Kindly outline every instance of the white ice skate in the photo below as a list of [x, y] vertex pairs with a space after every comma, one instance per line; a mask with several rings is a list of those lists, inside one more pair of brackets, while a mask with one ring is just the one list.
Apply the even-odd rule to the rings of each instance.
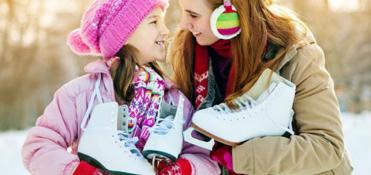
[[143, 150], [143, 154], [145, 157], [154, 161], [156, 158], [165, 159], [169, 159], [174, 162], [178, 157], [181, 151], [183, 144], [183, 130], [184, 116], [183, 112], [184, 108], [184, 98], [180, 95], [178, 102], [177, 108], [175, 116], [170, 115], [165, 118], [158, 118], [155, 125], [151, 129], [151, 133], [145, 145]]
[[135, 146], [137, 138], [131, 138], [125, 130], [122, 131], [117, 129], [119, 127], [118, 112], [118, 104], [115, 102], [106, 103], [98, 104], [94, 109], [91, 115], [90, 120], [83, 132], [78, 147], [78, 155], [80, 159], [85, 161], [96, 167], [115, 175], [130, 175], [134, 174], [149, 175], [155, 174], [154, 170], [148, 161], [142, 156], [140, 152]]
[[[211, 150], [214, 144], [213, 140], [208, 142], [203, 142], [192, 137], [191, 134], [194, 129], [203, 134], [227, 145], [234, 146], [252, 138], [264, 136], [279, 136], [284, 135], [286, 131], [293, 135], [291, 127], [293, 112], [292, 107], [295, 94], [295, 85], [277, 74], [268, 69], [260, 76], [260, 78], [251, 90], [232, 102], [237, 106], [237, 109], [231, 109], [224, 103], [198, 111], [193, 115], [192, 122], [193, 127], [184, 132], [185, 140], [189, 142], [210, 150]], [[266, 84], [269, 88], [265, 88]]]

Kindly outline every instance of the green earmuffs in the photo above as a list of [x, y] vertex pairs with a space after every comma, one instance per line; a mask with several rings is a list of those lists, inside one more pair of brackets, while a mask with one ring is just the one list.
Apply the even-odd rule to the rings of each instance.
[[214, 35], [220, 39], [222, 39], [226, 40], [231, 39], [240, 34], [241, 30], [240, 23], [240, 19], [235, 7], [232, 5], [230, 0], [224, 0], [224, 2], [221, 6], [214, 10], [212, 14], [210, 19], [211, 29]]

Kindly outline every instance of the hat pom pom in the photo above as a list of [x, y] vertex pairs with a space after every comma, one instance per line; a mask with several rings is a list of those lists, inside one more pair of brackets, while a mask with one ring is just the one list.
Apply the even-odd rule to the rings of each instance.
[[90, 54], [91, 50], [89, 46], [84, 42], [81, 36], [81, 31], [80, 29], [76, 29], [69, 34], [67, 43], [72, 51], [76, 54], [79, 55], [86, 55]]

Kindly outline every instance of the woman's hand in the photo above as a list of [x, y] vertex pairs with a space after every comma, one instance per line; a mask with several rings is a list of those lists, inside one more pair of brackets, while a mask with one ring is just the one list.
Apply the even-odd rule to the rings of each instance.
[[211, 152], [210, 156], [213, 160], [217, 162], [221, 165], [227, 169], [230, 175], [237, 175], [233, 170], [233, 164], [232, 151], [232, 147], [230, 146], [218, 143], [217, 143]]

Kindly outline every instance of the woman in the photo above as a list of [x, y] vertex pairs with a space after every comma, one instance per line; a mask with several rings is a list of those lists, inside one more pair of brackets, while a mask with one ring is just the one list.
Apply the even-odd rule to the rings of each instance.
[[231, 39], [221, 40], [211, 30], [210, 17], [214, 9], [224, 4], [222, 0], [179, 0], [182, 10], [181, 29], [177, 34], [172, 45], [170, 56], [174, 72], [173, 78], [180, 89], [192, 100], [197, 110], [203, 109], [224, 102], [230, 102], [250, 89], [265, 68], [270, 68], [296, 85], [296, 93], [293, 107], [295, 114], [293, 123], [296, 134], [288, 137], [266, 137], [253, 139], [232, 148], [223, 145], [215, 147], [211, 154], [212, 158], [222, 165], [224, 172], [255, 175], [270, 174], [351, 174], [352, 168], [345, 150], [338, 103], [334, 92], [333, 81], [325, 67], [325, 58], [322, 50], [317, 44], [312, 34], [302, 22], [286, 10], [273, 6], [271, 0], [232, 0], [231, 2], [238, 14], [241, 31], [239, 35]]

